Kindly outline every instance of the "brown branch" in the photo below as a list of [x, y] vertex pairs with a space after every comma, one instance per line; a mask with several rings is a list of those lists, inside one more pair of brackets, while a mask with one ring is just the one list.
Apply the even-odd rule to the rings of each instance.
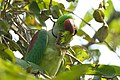
[[[23, 41], [24, 41], [29, 45], [28, 41], [18, 32], [12, 27], [11, 28]], [[17, 27], [17, 26], [14, 22], [13, 24]]]
[[[22, 30], [24, 30], [21, 25], [16, 21], [16, 19], [15, 20], [13, 16], [11, 16], [12, 19], [11, 19], [13, 23], [18, 29], [21, 29], [22, 28]], [[19, 35], [19, 37], [29, 45], [29, 42], [18, 32], [12, 26], [11, 29], [17, 34]], [[20, 27], [17, 26], [20, 26]], [[21, 27], [21, 28], [20, 27]]]

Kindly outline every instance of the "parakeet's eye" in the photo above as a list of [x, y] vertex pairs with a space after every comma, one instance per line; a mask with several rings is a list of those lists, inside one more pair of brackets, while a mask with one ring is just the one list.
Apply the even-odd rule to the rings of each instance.
[[75, 33], [74, 25], [75, 27], [73, 20], [71, 19], [66, 19], [64, 22], [64, 26], [65, 30], [70, 31], [71, 34]]

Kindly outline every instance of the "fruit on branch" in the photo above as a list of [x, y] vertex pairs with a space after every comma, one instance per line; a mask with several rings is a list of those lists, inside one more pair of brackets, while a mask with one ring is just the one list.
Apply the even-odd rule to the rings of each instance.
[[102, 10], [98, 9], [96, 9], [95, 11], [94, 9], [93, 18], [98, 22], [103, 23], [104, 22], [104, 18], [105, 16]]

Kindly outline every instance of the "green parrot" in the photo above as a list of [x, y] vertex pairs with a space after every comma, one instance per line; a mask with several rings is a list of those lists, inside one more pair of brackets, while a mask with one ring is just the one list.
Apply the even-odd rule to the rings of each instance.
[[47, 31], [43, 29], [38, 31], [33, 37], [30, 43], [29, 49], [27, 55], [26, 53], [25, 60], [31, 62], [32, 62], [38, 65], [44, 70], [45, 70], [48, 75], [51, 76], [55, 76], [57, 73], [59, 69], [64, 56], [65, 51], [66, 53], [66, 48], [69, 48], [69, 43], [74, 35], [75, 35], [76, 31], [75, 25], [74, 24], [72, 15], [68, 14], [66, 14], [64, 15], [59, 18], [58, 19], [54, 25], [53, 29], [52, 29], [48, 31]]

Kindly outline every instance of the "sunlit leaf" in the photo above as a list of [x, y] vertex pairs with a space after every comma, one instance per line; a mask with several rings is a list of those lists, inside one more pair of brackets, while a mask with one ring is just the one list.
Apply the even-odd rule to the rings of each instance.
[[105, 76], [109, 78], [116, 77], [114, 76], [120, 75], [120, 67], [119, 66], [109, 65], [102, 65], [88, 64], [80, 64], [82, 65], [77, 65], [72, 67], [69, 71], [64, 72], [60, 74], [55, 78], [52, 80], [74, 80], [78, 79], [79, 80], [80, 76], [85, 75], [83, 74], [92, 75], [96, 75]]
[[105, 17], [109, 18], [111, 13], [114, 11], [114, 7], [112, 1], [113, 0], [108, 0], [106, 4], [107, 5], [108, 3], [108, 6], [106, 6], [106, 10], [104, 11]]
[[76, 8], [79, 1], [80, 0], [75, 0], [75, 1], [70, 3], [70, 5], [67, 9], [71, 11], [74, 11]]
[[120, 19], [116, 19], [112, 21], [109, 25], [110, 30], [115, 33], [120, 34]]
[[55, 6], [52, 6], [51, 9], [51, 13], [54, 19], [56, 19], [60, 17], [61, 15], [59, 8], [56, 4]]
[[[110, 34], [109, 32], [108, 38], [107, 36], [106, 41], [110, 44], [108, 45], [107, 45], [110, 50], [112, 50], [112, 51], [116, 49], [116, 46], [117, 48], [120, 44], [120, 35], [116, 33], [112, 32]], [[111, 49], [111, 48], [112, 48], [113, 49]]]
[[81, 47], [78, 45], [74, 46], [72, 48], [76, 54], [74, 54], [76, 57], [77, 58], [81, 61], [83, 62], [85, 60], [89, 58], [89, 56], [87, 52], [85, 51], [87, 50], [85, 50]]
[[[92, 10], [88, 10], [85, 15], [83, 19], [87, 22], [91, 21], [93, 19], [93, 15], [91, 13], [94, 11]], [[86, 24], [83, 20], [80, 25], [80, 28], [84, 27]]]
[[[50, 2], [51, 0], [42, 0], [40, 3], [39, 0], [38, 1], [38, 4], [41, 10], [45, 9], [49, 9], [50, 5]], [[52, 0], [52, 5], [51, 6], [51, 7], [59, 4], [59, 3], [54, 0]]]
[[15, 57], [15, 56], [13, 52], [10, 48], [6, 48], [8, 49], [4, 49], [4, 52], [8, 55], [8, 59], [10, 59], [14, 64], [16, 60]]
[[25, 23], [28, 24], [26, 25], [32, 29], [41, 29], [41, 27], [39, 23], [38, 23], [33, 15], [27, 15], [25, 19]]
[[65, 6], [61, 3], [59, 3], [58, 6], [60, 10], [64, 10], [65, 8]]
[[67, 71], [60, 74], [55, 78], [52, 80], [77, 80], [78, 79], [79, 80], [79, 77], [84, 74], [85, 74], [90, 65], [82, 65], [80, 66], [81, 65], [72, 67], [70, 71]]
[[11, 80], [15, 80], [13, 79], [18, 80], [42, 80], [40, 79], [35, 78], [33, 75], [28, 74], [20, 67], [16, 65], [11, 63], [12, 62], [6, 61], [5, 61], [0, 58], [0, 62], [1, 68], [0, 66], [0, 71], [1, 77], [0, 75], [0, 80], [9, 80], [7, 79]]

